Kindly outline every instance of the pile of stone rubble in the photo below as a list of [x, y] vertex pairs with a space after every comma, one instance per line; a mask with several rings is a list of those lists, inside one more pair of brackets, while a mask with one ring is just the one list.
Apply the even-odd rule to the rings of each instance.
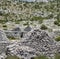
[[[5, 47], [6, 48], [6, 51], [5, 52], [6, 52], [6, 55], [15, 55], [21, 58], [24, 58], [24, 59], [30, 59], [36, 56], [39, 56], [39, 55], [44, 55], [49, 57], [54, 57], [54, 54], [57, 52], [60, 53], [60, 43], [59, 42], [57, 42], [53, 39], [47, 34], [48, 33], [42, 30], [39, 29], [35, 29], [27, 33], [26, 36], [25, 36], [26, 38], [24, 39], [23, 37], [22, 40], [16, 41], [13, 43], [8, 42], [8, 40], [6, 39], [3, 40], [4, 41], [5, 40], [6, 41], [6, 43], [3, 42], [3, 43], [2, 42], [0, 44], [1, 45], [0, 47], [1, 48], [1, 47]], [[5, 35], [2, 35], [3, 32], [0, 31], [1, 35], [0, 36], [2, 35], [2, 36], [4, 36], [5, 39]], [[3, 41], [0, 39], [0, 41]], [[4, 43], [4, 46], [2, 45]], [[8, 43], [10, 43], [9, 45]], [[0, 51], [2, 51], [1, 49]], [[4, 52], [4, 49], [3, 49]], [[1, 38], [1, 37], [0, 37]], [[7, 44], [7, 45], [6, 45]]]
[[49, 36], [46, 32], [39, 29], [37, 29], [32, 31], [31, 31], [26, 35], [26, 39], [21, 40], [21, 41], [7, 47], [9, 49], [9, 53], [13, 55], [16, 55], [21, 58], [28, 59], [33, 58], [31, 57], [37, 56], [41, 54], [45, 55], [49, 57], [53, 57], [54, 55], [57, 51], [57, 45], [56, 41]]
[[4, 32], [1, 30], [0, 31], [0, 59], [3, 59], [7, 56], [5, 54], [6, 48], [10, 43]]
[[[23, 42], [21, 42], [22, 45], [28, 46], [32, 48], [35, 49], [37, 54], [39, 55], [39, 53], [41, 54], [43, 54], [48, 56], [51, 56], [52, 54], [56, 53], [56, 42], [51, 37], [49, 37], [49, 35], [45, 31], [42, 31], [38, 29], [37, 30], [33, 30], [32, 32], [28, 33], [28, 38], [26, 39], [26, 41]], [[40, 52], [38, 53], [38, 52]]]

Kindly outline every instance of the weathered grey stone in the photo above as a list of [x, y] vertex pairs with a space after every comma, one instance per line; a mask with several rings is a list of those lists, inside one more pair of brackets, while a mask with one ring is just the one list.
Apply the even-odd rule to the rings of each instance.
[[[36, 56], [41, 54], [45, 55], [49, 57], [52, 57], [56, 52], [56, 45], [55, 47], [56, 43], [50, 36], [49, 38], [49, 36], [46, 32], [39, 29], [37, 29], [32, 31], [27, 34], [28, 36], [26, 39], [19, 42], [16, 43], [18, 44], [14, 44], [10, 46], [8, 46], [8, 47], [10, 51], [10, 53], [21, 57], [24, 58], [28, 58], [28, 55], [30, 59], [31, 57]], [[30, 49], [30, 53], [29, 51]]]
[[23, 30], [28, 32], [31, 31], [32, 28], [29, 26], [28, 26]]
[[[6, 58], [5, 57], [4, 53], [6, 52], [6, 46], [8, 46], [10, 44], [8, 39], [3, 31], [0, 30], [0, 59], [2, 58]], [[3, 53], [3, 54], [2, 55], [2, 53]]]
[[18, 27], [17, 27], [12, 30], [13, 31], [20, 31], [22, 30]]

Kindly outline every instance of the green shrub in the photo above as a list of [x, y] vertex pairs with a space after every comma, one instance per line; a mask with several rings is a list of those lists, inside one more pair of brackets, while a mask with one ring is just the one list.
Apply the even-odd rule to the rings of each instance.
[[54, 21], [54, 24], [60, 26], [60, 22], [57, 20], [58, 21]]
[[46, 27], [43, 23], [41, 26], [42, 31], [43, 30], [49, 29], [47, 27], [47, 25]]
[[46, 17], [48, 19], [49, 19], [53, 18], [53, 14], [51, 14]]
[[21, 23], [17, 21], [16, 23], [15, 21], [15, 24], [19, 24]]
[[3, 27], [7, 27], [7, 25], [3, 25]]
[[12, 36], [8, 36], [6, 37], [10, 40], [16, 40], [16, 38]]
[[0, 20], [0, 23], [4, 24], [5, 23], [9, 21], [7, 20]]
[[58, 21], [54, 21], [54, 23], [56, 26], [59, 22]]
[[7, 30], [7, 25], [4, 24], [3, 26], [3, 30]]
[[20, 20], [16, 20], [15, 22], [16, 24], [20, 24]]
[[39, 21], [41, 24], [43, 22], [44, 18], [40, 16], [39, 17], [33, 16], [35, 17], [32, 17], [31, 21]]
[[60, 41], [60, 36], [59, 36], [55, 38], [56, 41]]
[[60, 26], [60, 23], [57, 25]]
[[5, 30], [7, 30], [7, 28], [2, 29]]

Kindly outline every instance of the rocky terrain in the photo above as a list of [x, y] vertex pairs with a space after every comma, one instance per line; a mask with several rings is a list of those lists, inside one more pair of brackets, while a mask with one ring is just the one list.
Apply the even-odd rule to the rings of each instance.
[[[10, 42], [7, 42], [8, 40], [6, 40], [6, 43], [5, 43], [5, 41], [0, 43], [0, 45], [4, 44], [3, 46], [1, 46], [1, 48], [4, 46], [6, 48], [6, 50], [5, 49], [3, 49], [3, 52], [6, 54], [6, 57], [7, 55], [15, 55], [18, 56], [19, 58], [29, 59], [33, 57], [35, 57], [40, 55], [44, 55], [47, 56], [47, 57], [52, 58], [54, 57], [55, 54], [58, 52], [59, 54], [60, 51], [59, 48], [60, 48], [60, 43], [56, 42], [54, 39], [52, 39], [52, 37], [51, 37], [47, 34], [47, 32], [44, 31], [39, 29], [35, 29], [31, 31], [25, 35], [26, 37], [25, 39], [24, 38], [22, 40], [19, 40], [19, 41], [14, 41], [14, 42], [12, 42], [10, 41]], [[1, 32], [2, 33], [2, 32]], [[2, 34], [1, 34], [2, 35]], [[5, 39], [4, 39], [5, 40]], [[6, 44], [6, 45], [5, 44]], [[8, 45], [9, 44], [9, 45]], [[1, 50], [0, 50], [1, 51]], [[4, 50], [5, 50], [5, 51]]]
[[[32, 56], [35, 55], [37, 56], [41, 54], [45, 55], [49, 57], [53, 57], [56, 52], [57, 52], [57, 48], [56, 44], [57, 44], [55, 40], [50, 37], [49, 36], [46, 32], [38, 29], [33, 30], [32, 32], [30, 32], [27, 34], [28, 36], [26, 39], [21, 41], [14, 45], [14, 43], [12, 46], [8, 46], [11, 54], [15, 54], [20, 56], [24, 56], [21, 58], [28, 58], [28, 53], [30, 57], [34, 57]], [[15, 47], [16, 47], [16, 49], [12, 49]], [[16, 52], [16, 50], [17, 50], [17, 51]], [[25, 53], [26, 53], [26, 54], [25, 55]]]
[[[15, 56], [16, 56], [20, 59], [20, 58], [23, 59], [33, 59], [38, 56], [43, 55], [51, 59], [56, 59], [54, 58], [57, 53], [60, 54], [60, 0], [36, 0], [32, 1], [32, 0], [27, 1], [21, 0], [23, 1], [19, 0], [0, 0], [0, 59], [7, 59], [5, 58], [10, 59], [6, 57]], [[13, 59], [12, 57], [11, 59]]]

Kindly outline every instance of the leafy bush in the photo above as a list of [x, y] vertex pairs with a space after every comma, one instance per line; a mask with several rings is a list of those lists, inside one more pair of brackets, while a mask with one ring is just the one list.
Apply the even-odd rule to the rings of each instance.
[[60, 22], [57, 20], [58, 21], [54, 21], [54, 24], [60, 26]]
[[7, 36], [8, 39], [12, 40], [16, 40], [16, 38], [12, 36]]
[[54, 21], [54, 23], [56, 26], [59, 22], [58, 21]]
[[16, 25], [17, 24], [20, 24], [20, 20], [15, 20]]
[[43, 30], [49, 29], [43, 24], [41, 26], [42, 31]]
[[7, 27], [7, 25], [3, 25], [3, 27]]
[[60, 36], [59, 36], [55, 38], [56, 41], [60, 41]]
[[0, 23], [4, 24], [5, 23], [9, 21], [7, 20], [0, 20]]
[[42, 23], [44, 19], [44, 17], [38, 16], [40, 17], [33, 16], [31, 19], [31, 21], [39, 21], [39, 23]]
[[2, 29], [5, 30], [7, 30], [7, 28]]
[[53, 18], [53, 14], [51, 14], [46, 17], [48, 19], [49, 19]]
[[4, 24], [3, 26], [3, 30], [7, 30], [7, 25]]
[[60, 23], [57, 25], [60, 26]]

